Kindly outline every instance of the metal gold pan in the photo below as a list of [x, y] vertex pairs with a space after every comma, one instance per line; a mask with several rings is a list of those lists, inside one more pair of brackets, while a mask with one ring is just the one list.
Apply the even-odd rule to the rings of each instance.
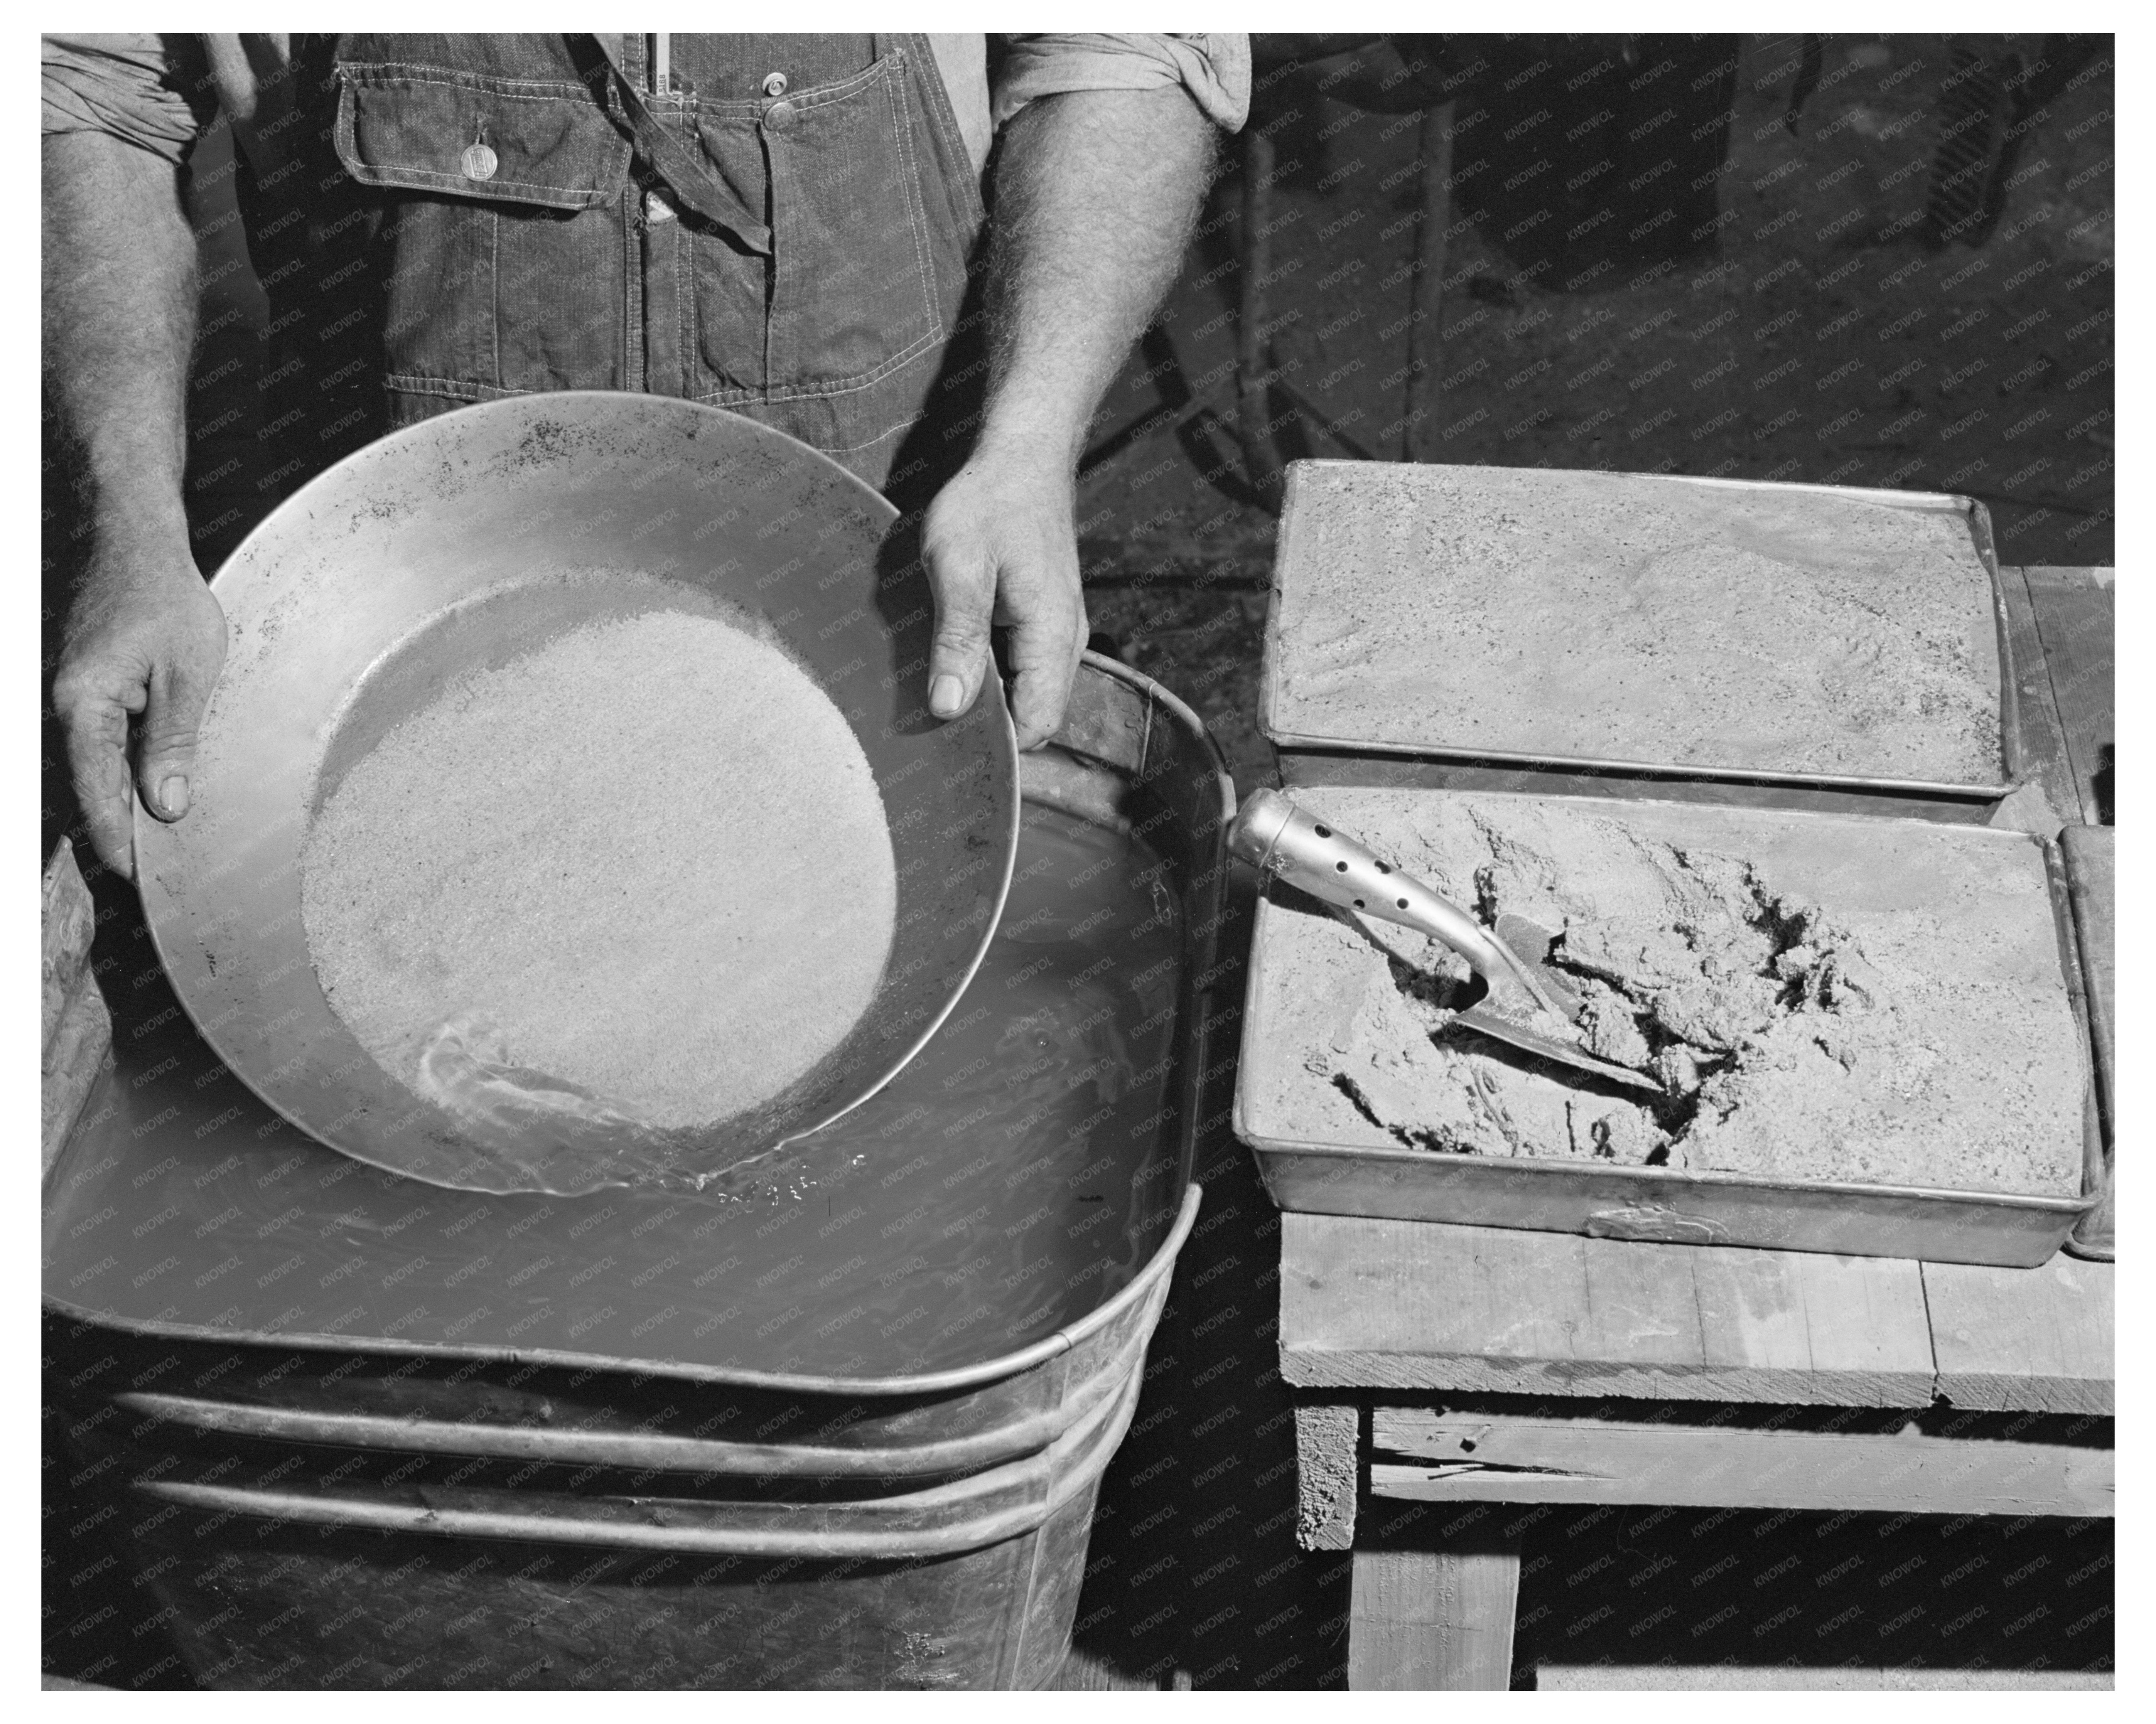
[[[286, 500], [245, 540], [211, 582], [229, 622], [228, 655], [204, 721], [187, 818], [169, 827], [137, 811], [135, 842], [146, 919], [182, 1004], [231, 1070], [266, 1102], [316, 1138], [358, 1159], [429, 1182], [480, 1191], [543, 1190], [569, 1195], [634, 1182], [692, 1185], [830, 1121], [880, 1088], [932, 1034], [974, 973], [999, 916], [1016, 849], [1019, 797], [1014, 731], [994, 677], [965, 719], [940, 724], [924, 706], [934, 604], [923, 572], [892, 534], [896, 511], [820, 452], [739, 416], [670, 398], [580, 391], [490, 402], [408, 427], [347, 458]], [[752, 1111], [688, 1131], [664, 1132], [547, 1114], [494, 1124], [420, 1098], [376, 1064], [331, 1009], [313, 970], [300, 914], [300, 852], [311, 812], [384, 733], [461, 671], [520, 656], [568, 627], [658, 608], [759, 619], [844, 711], [871, 766], [890, 818], [899, 891], [894, 946], [872, 1005], [844, 1042], [793, 1085]], [[783, 793], [788, 763], [773, 762], [773, 785]]]

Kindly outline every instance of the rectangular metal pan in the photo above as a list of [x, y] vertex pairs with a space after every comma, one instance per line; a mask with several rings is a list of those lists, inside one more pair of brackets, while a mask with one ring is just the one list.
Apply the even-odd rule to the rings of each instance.
[[[1662, 1243], [1714, 1244], [2020, 1267], [2046, 1263], [2101, 1199], [2106, 1163], [2092, 1084], [2084, 1106], [2082, 1191], [2076, 1196], [2021, 1195], [1917, 1186], [1767, 1178], [1738, 1173], [1607, 1166], [1586, 1162], [1447, 1155], [1413, 1149], [1284, 1139], [1254, 1128], [1250, 1116], [1247, 1074], [1263, 1062], [1297, 1057], [1268, 1041], [1269, 925], [1283, 912], [1268, 895], [1258, 903], [1245, 1005], [1242, 1058], [1232, 1121], [1236, 1135], [1252, 1150], [1268, 1192], [1282, 1210], [1558, 1232]], [[2058, 846], [2035, 839], [2043, 850], [2062, 974], [2087, 1063], [2088, 1021], [2082, 962]]]
[[[1997, 557], [1988, 513], [1979, 501], [1958, 495], [1670, 475], [1655, 479], [1734, 492], [1762, 491], [1823, 494], [1916, 512], [1947, 512], [1962, 516], [1989, 581], [1999, 670], [2000, 771], [1995, 782], [1969, 783], [1606, 757], [1584, 749], [1560, 754], [1449, 746], [1430, 739], [1315, 732], [1286, 727], [1278, 721], [1286, 649], [1280, 629], [1296, 501], [1297, 467], [1339, 464], [1296, 463], [1291, 466], [1264, 641], [1259, 726], [1276, 747], [1284, 782], [1440, 782], [1431, 768], [1459, 762], [1483, 773], [1527, 769], [1645, 777], [1674, 784], [1692, 781], [1738, 787], [1798, 786], [1900, 803], [1881, 811], [1944, 819], [1972, 818], [1948, 811], [1928, 816], [1920, 808], [1925, 800], [1989, 803], [2002, 797], [2021, 776], [2016, 675]], [[1358, 762], [1384, 776], [1358, 775]]]

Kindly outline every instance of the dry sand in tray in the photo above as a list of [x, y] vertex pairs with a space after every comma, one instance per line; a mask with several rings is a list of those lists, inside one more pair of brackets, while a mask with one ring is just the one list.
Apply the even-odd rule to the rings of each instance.
[[1800, 490], [1727, 489], [1628, 475], [1318, 462], [1301, 469], [1283, 531], [1281, 588], [1266, 726], [1277, 734], [1550, 757], [1972, 785], [2000, 782], [2000, 679], [1994, 592], [1964, 516]]
[[1330, 788], [1307, 802], [1459, 902], [1523, 915], [1563, 936], [1551, 956], [1587, 998], [1581, 1027], [1602, 1058], [1656, 1070], [1671, 1091], [1660, 1108], [1558, 1082], [1445, 1027], [1466, 968], [1441, 947], [1406, 930], [1275, 904], [1268, 911], [1249, 1120], [1259, 1135], [1297, 1141], [1418, 1147], [1444, 1153], [1548, 1157], [1768, 1176], [2057, 1195], [2080, 1192], [2084, 1074], [2078, 1030], [2065, 990], [2041, 851], [2020, 835], [1903, 822], [1840, 820], [1728, 809]]

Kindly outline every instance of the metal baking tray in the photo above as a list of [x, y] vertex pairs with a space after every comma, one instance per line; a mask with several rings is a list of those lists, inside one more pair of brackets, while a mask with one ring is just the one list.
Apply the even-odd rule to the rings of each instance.
[[[1661, 1243], [1727, 1245], [2020, 1267], [2046, 1263], [2101, 1199], [2106, 1162], [2092, 1082], [2084, 1087], [2082, 1194], [2044, 1196], [1596, 1164], [1589, 1162], [1452, 1155], [1420, 1150], [1281, 1137], [1253, 1115], [1250, 1073], [1300, 1060], [1303, 1049], [1277, 1044], [1267, 961], [1284, 888], [1270, 880], [1255, 917], [1244, 1011], [1241, 1059], [1232, 1117], [1235, 1132], [1253, 1152], [1267, 1191], [1282, 1210], [1557, 1232]], [[2088, 1020], [2082, 962], [2058, 846], [2031, 835], [2043, 853], [2063, 979], [2088, 1068]], [[1659, 801], [1641, 786], [1630, 797], [1604, 798], [1616, 813]], [[1383, 849], [1383, 833], [1361, 834]]]
[[[1605, 756], [1583, 734], [1574, 749], [1524, 751], [1453, 744], [1440, 736], [1400, 736], [1396, 715], [1372, 713], [1368, 724], [1352, 729], [1310, 730], [1296, 724], [1282, 685], [1292, 651], [1291, 586], [1312, 578], [1308, 569], [1296, 567], [1298, 503], [1326, 469], [1363, 464], [1304, 461], [1290, 466], [1263, 649], [1258, 723], [1278, 752], [1286, 782], [1460, 783], [1461, 771], [1475, 773], [1474, 788], [1505, 788], [1499, 775], [1509, 770], [1661, 779], [1676, 786], [1696, 780], [1721, 791], [1716, 800], [1794, 806], [1774, 796], [1770, 788], [1792, 786], [1846, 793], [1830, 806], [1946, 820], [1981, 818], [1983, 804], [1997, 802], [2022, 776], [2015, 675], [2004, 592], [1988, 512], [1979, 501], [1958, 495], [1668, 475], [1636, 475], [1643, 484], [1681, 485], [1725, 491], [1821, 495], [1917, 513], [1948, 513], [1962, 517], [1988, 580], [1999, 666], [1999, 770], [1994, 780], [1966, 782], [1780, 769], [1766, 764], [1724, 765]], [[1454, 643], [1431, 639], [1432, 662], [1443, 664]], [[1948, 806], [1933, 813], [1922, 805], [1943, 798]], [[1745, 793], [1754, 786], [1768, 792], [1764, 797]]]

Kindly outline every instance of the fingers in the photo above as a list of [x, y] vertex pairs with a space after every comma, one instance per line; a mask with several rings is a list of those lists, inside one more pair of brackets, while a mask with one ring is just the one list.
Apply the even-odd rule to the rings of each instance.
[[951, 719], [971, 710], [990, 668], [989, 629], [992, 621], [1011, 624], [1010, 658], [1014, 680], [1011, 706], [1020, 750], [1044, 743], [1060, 726], [1086, 636], [1075, 550], [1029, 540], [998, 557], [994, 551], [946, 544], [928, 556], [938, 618], [929, 672], [930, 711], [939, 719]]
[[1060, 727], [1086, 634], [1068, 474], [1050, 464], [1029, 464], [1016, 469], [993, 464], [965, 469], [933, 500], [925, 523], [923, 547], [938, 615], [929, 670], [930, 711], [945, 720], [970, 711], [990, 670], [989, 632], [992, 622], [1011, 624], [1012, 711], [1019, 747], [1037, 747]]
[[[103, 863], [124, 875], [132, 875], [135, 793], [155, 817], [169, 821], [183, 816], [190, 803], [198, 732], [225, 655], [225, 623], [216, 601], [189, 567], [187, 579], [159, 590], [124, 589], [71, 636], [53, 685], [53, 703], [65, 731], [69, 768], [94, 848]], [[130, 715], [141, 715], [135, 771], [129, 772], [128, 751]]]
[[1066, 582], [1050, 574], [1021, 584], [1016, 582], [1009, 608], [1014, 627], [1009, 654], [1015, 677], [1011, 704], [1019, 750], [1034, 749], [1050, 739], [1060, 726], [1086, 638], [1086, 618], [1074, 562]]
[[88, 686], [80, 678], [64, 674], [54, 682], [54, 706], [64, 729], [69, 771], [94, 850], [104, 865], [124, 877], [133, 876], [132, 829], [133, 799], [126, 753], [129, 715], [126, 707], [112, 694]]
[[991, 558], [976, 545], [956, 543], [932, 536], [924, 549], [937, 614], [929, 670], [929, 707], [933, 716], [948, 721], [972, 709], [988, 667], [989, 626], [996, 592], [996, 569]]
[[151, 671], [136, 769], [136, 783], [145, 807], [159, 819], [171, 823], [187, 812], [198, 728], [212, 684], [188, 659], [177, 655], [154, 662]]

